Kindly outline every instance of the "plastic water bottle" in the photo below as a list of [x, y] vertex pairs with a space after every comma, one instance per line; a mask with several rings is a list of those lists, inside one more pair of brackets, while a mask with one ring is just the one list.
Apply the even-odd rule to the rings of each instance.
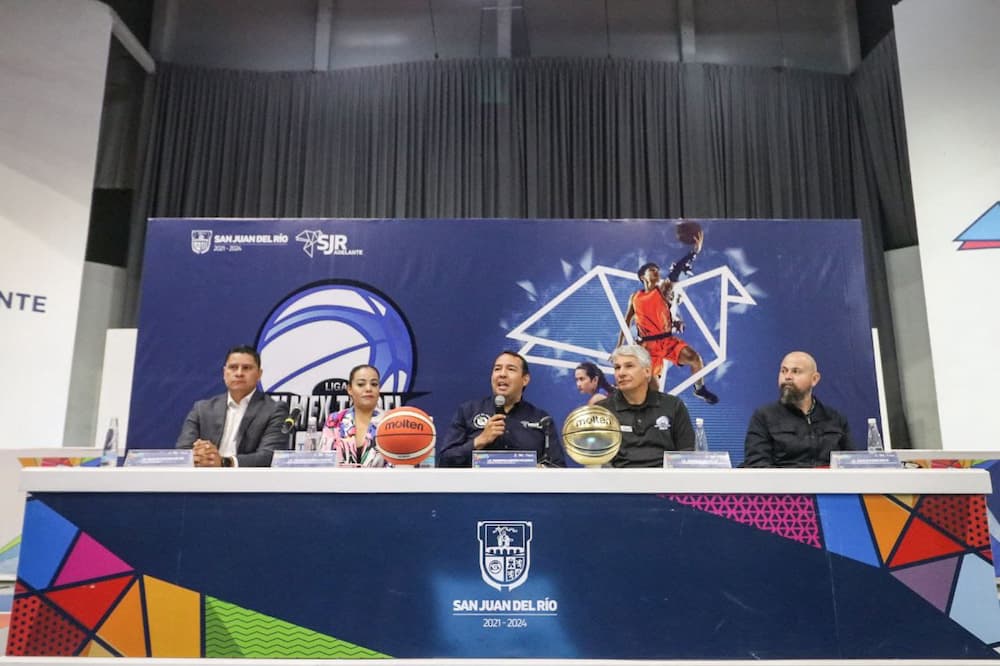
[[877, 422], [875, 418], [868, 418], [867, 449], [870, 452], [882, 452], [884, 449], [881, 437], [878, 428]]
[[318, 442], [317, 421], [316, 417], [309, 417], [305, 438], [303, 445], [303, 450], [308, 451], [316, 451], [318, 447]]
[[694, 450], [697, 452], [709, 452], [707, 437], [704, 426], [704, 418], [696, 418], [695, 423], [695, 443]]
[[113, 416], [110, 420], [108, 429], [105, 438], [101, 459], [101, 467], [117, 467], [118, 459], [118, 418]]

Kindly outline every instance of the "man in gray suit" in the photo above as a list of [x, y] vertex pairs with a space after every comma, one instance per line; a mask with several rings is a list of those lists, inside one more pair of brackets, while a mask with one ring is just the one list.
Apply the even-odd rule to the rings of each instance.
[[265, 467], [270, 465], [273, 451], [287, 448], [288, 436], [282, 433], [282, 426], [288, 416], [287, 404], [270, 398], [257, 388], [262, 374], [259, 353], [251, 346], [238, 346], [228, 351], [223, 369], [223, 379], [228, 391], [224, 394], [196, 402], [186, 419], [176, 444], [176, 448], [193, 448], [195, 466], [202, 467]]

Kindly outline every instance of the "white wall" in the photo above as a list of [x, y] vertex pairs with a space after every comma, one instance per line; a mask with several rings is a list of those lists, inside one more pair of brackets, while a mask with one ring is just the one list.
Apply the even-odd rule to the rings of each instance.
[[0, 422], [6, 424], [0, 437], [0, 448], [62, 445], [88, 225], [112, 17], [105, 5], [89, 0], [5, 0], [0, 3], [0, 238], [0, 363], [6, 388], [0, 404]]
[[117, 418], [119, 427], [118, 443], [120, 456], [124, 454], [128, 438], [128, 426], [137, 336], [137, 329], [110, 329], [106, 334], [99, 399], [94, 437], [94, 446], [102, 447], [107, 428], [112, 418]]
[[885, 254], [889, 293], [895, 333], [897, 358], [899, 364], [902, 398], [912, 445], [916, 449], [941, 449], [941, 435], [928, 330], [924, 288], [918, 247], [914, 246], [890, 251]]
[[126, 284], [126, 271], [122, 268], [90, 262], [85, 262], [70, 382], [70, 391], [65, 425], [64, 446], [88, 446], [95, 441], [95, 433], [103, 434], [108, 422], [98, 420], [97, 410], [102, 384], [102, 373], [108, 329], [119, 325]]
[[1000, 330], [1000, 248], [960, 251], [954, 239], [1000, 199], [1000, 39], [1000, 3], [995, 0], [907, 0], [894, 8], [898, 52], [932, 356], [943, 448], [947, 450], [996, 450], [1000, 443], [1000, 420], [994, 417], [998, 405], [994, 383], [1000, 374], [1000, 356], [997, 352]]

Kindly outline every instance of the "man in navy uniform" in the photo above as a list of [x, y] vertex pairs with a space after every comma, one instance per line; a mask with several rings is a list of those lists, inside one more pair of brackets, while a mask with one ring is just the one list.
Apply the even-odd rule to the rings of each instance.
[[548, 413], [523, 399], [523, 391], [530, 381], [530, 373], [526, 359], [513, 351], [504, 351], [497, 358], [493, 366], [491, 377], [492, 395], [483, 399], [466, 402], [459, 408], [437, 453], [437, 464], [441, 467], [471, 467], [473, 451], [483, 450], [492, 451], [536, 451], [538, 464], [560, 466], [564, 465], [561, 443], [553, 433], [552, 420]]

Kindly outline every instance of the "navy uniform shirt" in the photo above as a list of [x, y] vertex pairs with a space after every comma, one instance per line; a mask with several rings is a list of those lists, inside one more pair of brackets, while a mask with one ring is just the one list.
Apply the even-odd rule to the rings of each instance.
[[[529, 427], [538, 423], [549, 414], [522, 399], [512, 407], [506, 416], [505, 433], [481, 450], [488, 451], [519, 450], [536, 451], [538, 461], [557, 466], [564, 466], [561, 443], [556, 435], [550, 417], [546, 428]], [[473, 441], [483, 430], [487, 421], [496, 413], [493, 395], [480, 400], [467, 402], [461, 405], [450, 424], [446, 437], [439, 444], [436, 464], [440, 467], [471, 467], [474, 446]], [[547, 433], [549, 441], [549, 451], [545, 449]]]

